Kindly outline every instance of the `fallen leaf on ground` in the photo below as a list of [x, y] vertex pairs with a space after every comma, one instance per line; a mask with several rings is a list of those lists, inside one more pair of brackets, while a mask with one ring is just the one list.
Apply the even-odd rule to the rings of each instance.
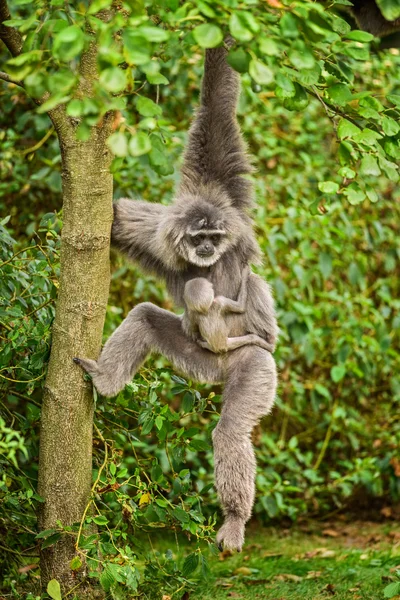
[[397, 572], [395, 571], [400, 570], [400, 565], [397, 565], [397, 566], [390, 568], [390, 572]]
[[340, 535], [340, 533], [333, 529], [324, 529], [322, 532], [323, 535], [330, 537], [339, 537]]
[[352, 592], [356, 592], [360, 591], [360, 587], [353, 587], [355, 588], [350, 588], [349, 591]]
[[283, 553], [281, 552], [274, 552], [276, 553], [270, 552], [263, 552], [260, 557], [266, 559], [271, 558], [283, 556]]
[[171, 600], [171, 596], [169, 595], [163, 595], [162, 598], [162, 600]]
[[318, 578], [322, 576], [322, 571], [308, 571], [306, 577], [306, 579], [314, 579]]
[[330, 593], [331, 595], [335, 595], [336, 594], [335, 587], [333, 584], [327, 584], [322, 590], [322, 591]]
[[248, 567], [240, 567], [234, 570], [236, 571], [232, 572], [236, 575], [240, 574], [241, 575], [251, 575], [253, 572], [253, 570]]
[[242, 595], [237, 593], [233, 591], [229, 592], [228, 591], [227, 597], [234, 598], [243, 598], [243, 596]]
[[255, 585], [259, 585], [263, 584], [268, 583], [270, 582], [270, 578], [265, 578], [263, 579], [249, 579], [243, 580], [243, 583], [248, 586]]
[[303, 577], [293, 574], [288, 574], [282, 573], [284, 574], [279, 574], [273, 577], [274, 580], [281, 581], [286, 581], [301, 582], [303, 579]]
[[332, 558], [336, 556], [336, 552], [327, 548], [317, 548], [315, 549], [310, 551], [304, 554], [302, 558], [313, 558], [317, 557], [322, 558]]

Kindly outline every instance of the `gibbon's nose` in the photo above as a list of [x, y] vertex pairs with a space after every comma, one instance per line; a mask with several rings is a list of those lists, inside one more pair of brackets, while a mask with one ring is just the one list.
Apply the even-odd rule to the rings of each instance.
[[213, 254], [214, 252], [214, 250], [213, 245], [207, 242], [203, 244], [197, 250], [197, 254], [200, 256], [209, 256]]

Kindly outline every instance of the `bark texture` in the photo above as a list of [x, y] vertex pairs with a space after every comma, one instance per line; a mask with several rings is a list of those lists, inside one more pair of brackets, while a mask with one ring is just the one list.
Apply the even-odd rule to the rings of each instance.
[[[105, 142], [111, 131], [111, 115], [104, 118], [101, 126], [94, 127], [90, 141], [78, 142], [75, 135], [76, 123], [58, 109], [51, 115], [59, 137], [62, 157], [63, 176], [63, 220], [60, 285], [53, 331], [51, 355], [43, 400], [39, 468], [39, 493], [45, 500], [40, 518], [40, 529], [55, 528], [58, 520], [65, 526], [80, 522], [90, 496], [92, 464], [93, 397], [91, 383], [83, 381], [82, 370], [71, 360], [77, 355], [97, 358], [100, 351], [110, 278], [109, 249], [112, 218], [112, 176], [109, 171], [111, 156]], [[56, 578], [65, 592], [80, 582], [68, 566], [75, 553], [75, 536], [65, 535], [58, 543], [44, 550], [41, 557], [42, 582], [45, 586], [50, 579]]]

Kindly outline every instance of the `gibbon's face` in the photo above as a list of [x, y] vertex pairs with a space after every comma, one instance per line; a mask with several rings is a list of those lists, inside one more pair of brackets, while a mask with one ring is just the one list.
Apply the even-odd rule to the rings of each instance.
[[199, 267], [209, 267], [216, 263], [229, 246], [229, 241], [226, 232], [221, 223], [216, 224], [209, 222], [205, 217], [190, 224], [182, 238], [177, 250], [181, 256], [190, 263]]

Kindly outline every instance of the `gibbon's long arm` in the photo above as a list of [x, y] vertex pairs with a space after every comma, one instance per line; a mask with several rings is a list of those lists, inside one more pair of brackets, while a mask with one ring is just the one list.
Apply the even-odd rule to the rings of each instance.
[[[225, 47], [206, 50], [204, 75], [202, 84], [201, 103], [189, 132], [189, 138], [181, 174], [181, 192], [197, 193], [203, 185], [215, 184], [227, 192], [235, 208], [245, 209], [252, 205], [252, 184], [241, 175], [251, 173], [252, 169], [236, 118], [236, 110], [240, 89], [239, 74], [233, 70], [226, 61], [227, 51]], [[227, 45], [232, 45], [228, 39]]]
[[166, 267], [163, 250], [160, 244], [157, 234], [159, 225], [165, 215], [167, 208], [159, 203], [121, 199], [114, 206], [114, 220], [112, 228], [112, 245], [140, 265], [146, 271], [164, 277], [166, 273]]
[[[224, 313], [237, 313], [241, 314], [245, 313], [248, 294], [248, 282], [250, 274], [250, 270], [248, 266], [243, 269], [242, 276], [241, 287], [239, 291], [238, 297], [236, 301], [229, 298], [223, 297], [219, 297], [219, 301], [221, 302]], [[238, 346], [234, 346], [237, 348]]]

